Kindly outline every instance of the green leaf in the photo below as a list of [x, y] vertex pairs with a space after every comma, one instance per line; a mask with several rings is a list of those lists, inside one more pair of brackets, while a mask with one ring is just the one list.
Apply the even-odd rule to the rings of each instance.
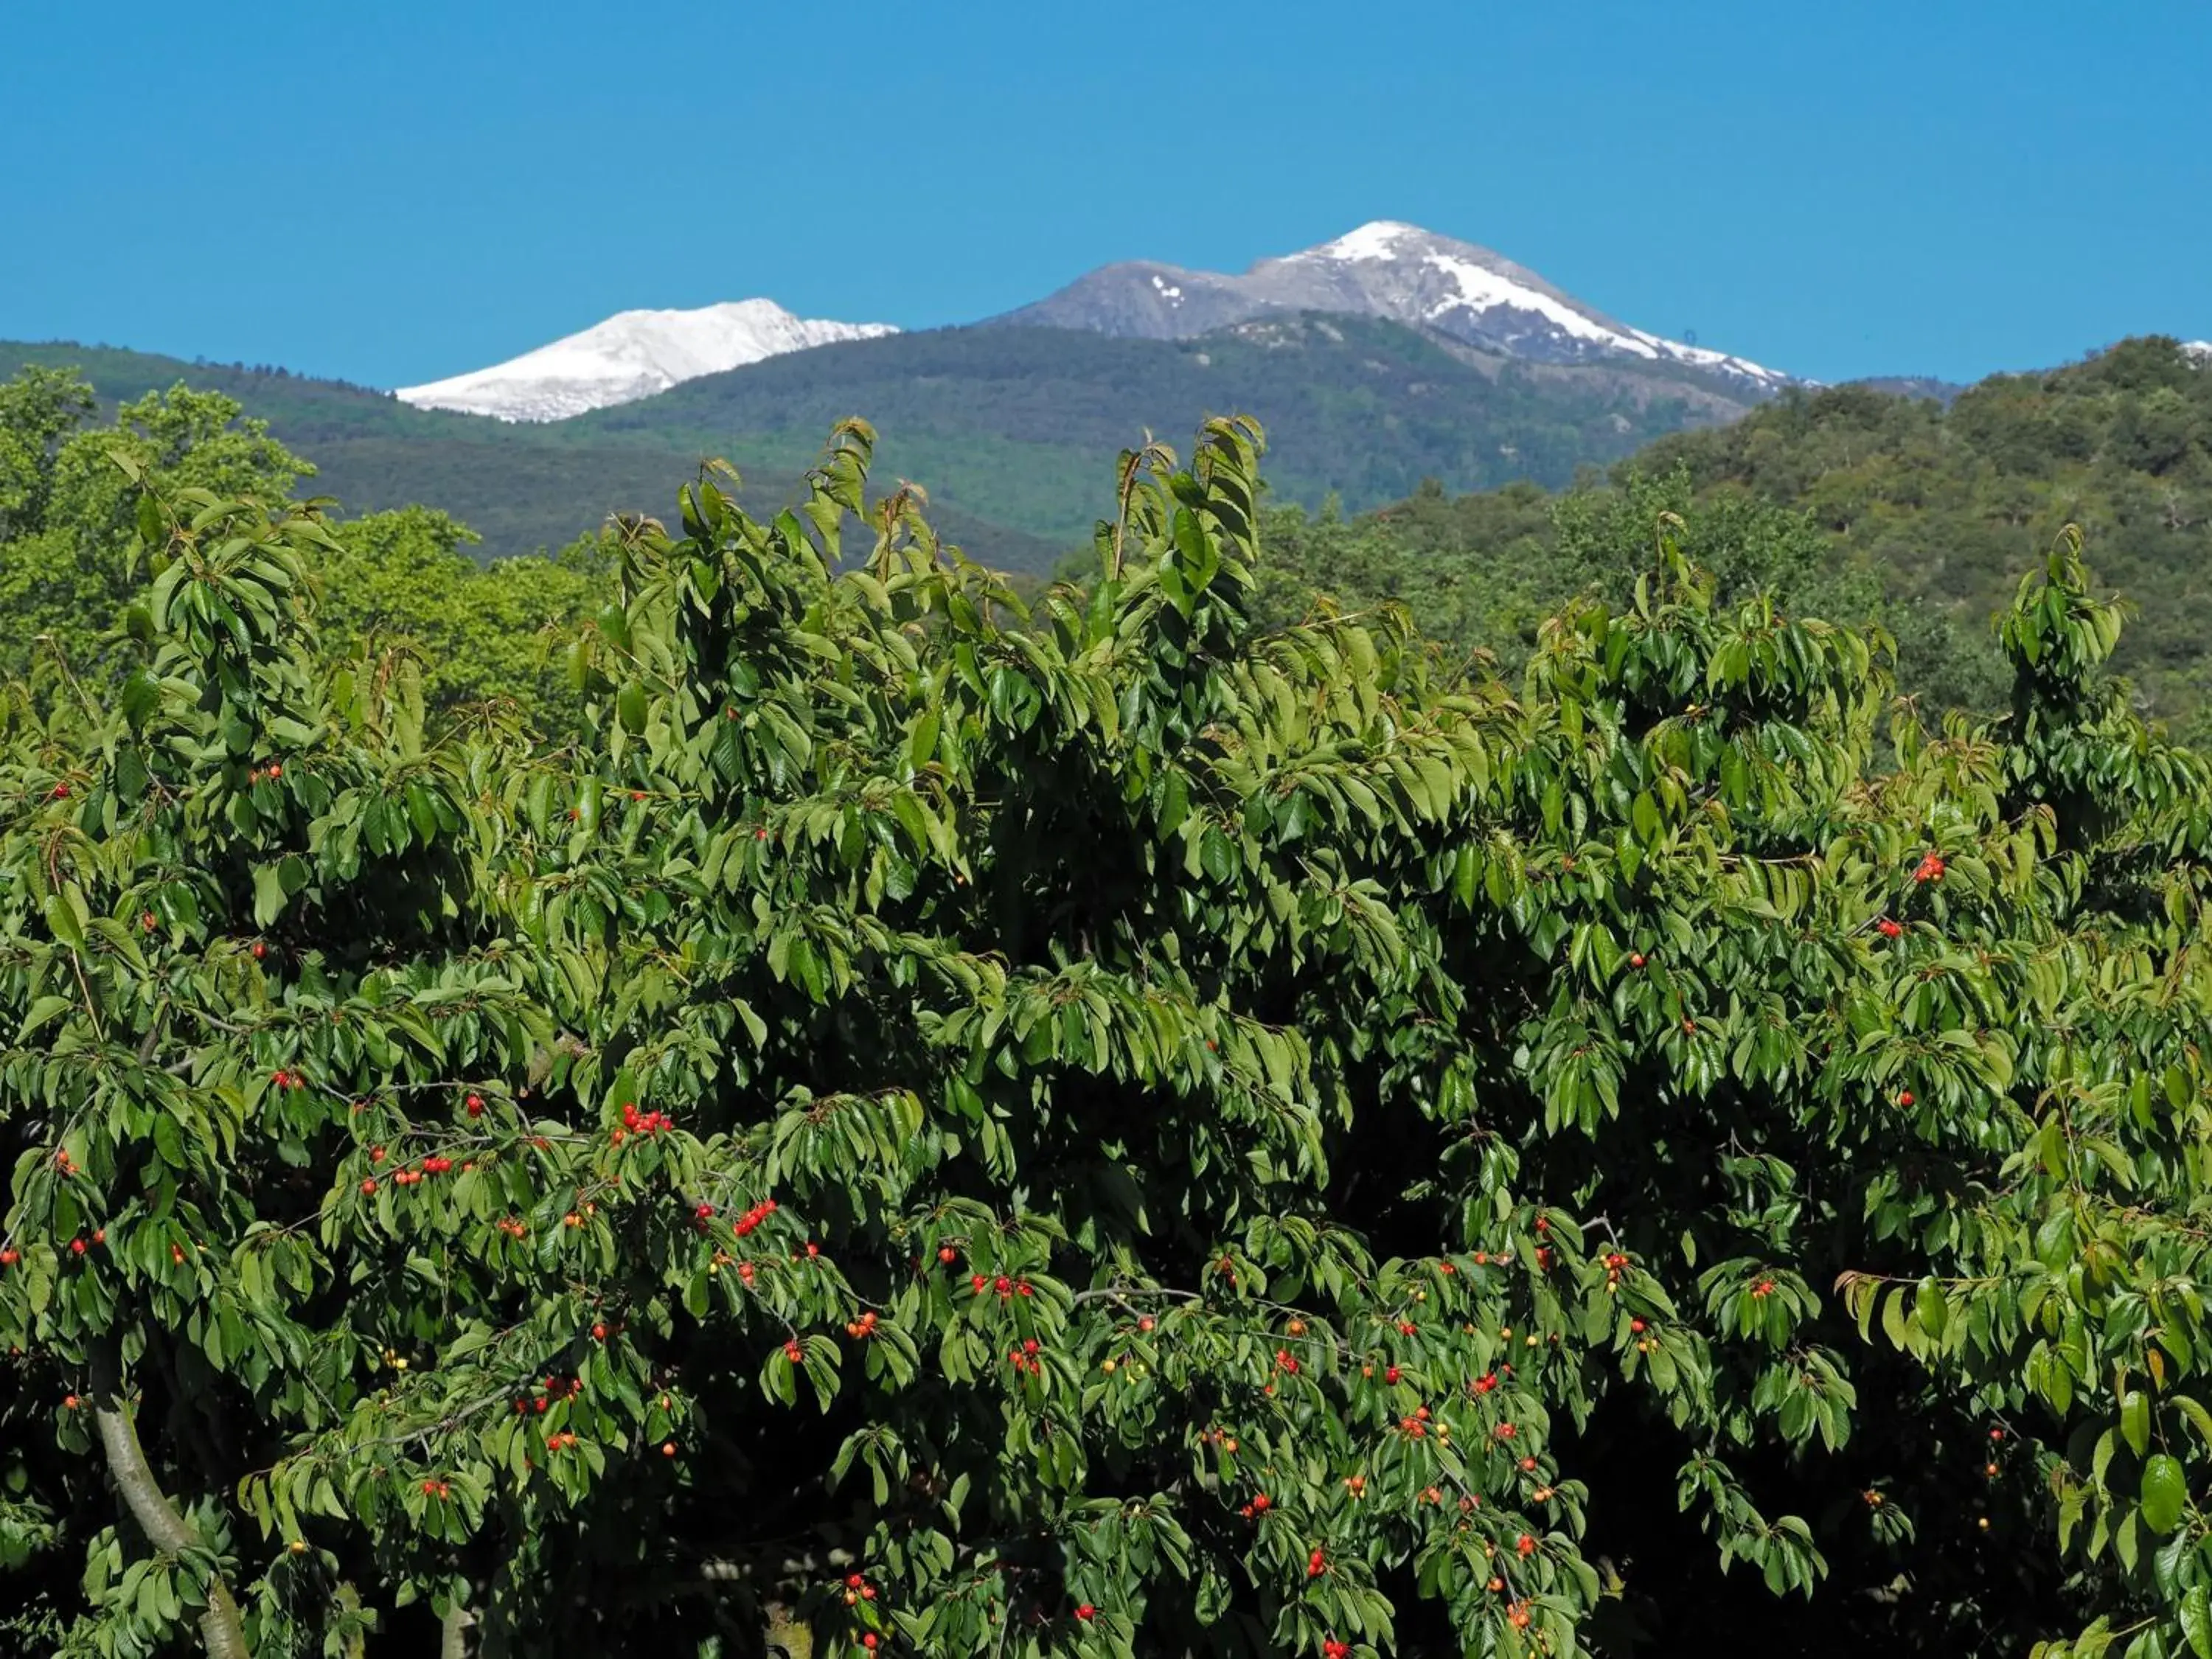
[[2179, 1607], [2179, 1620], [2184, 1633], [2197, 1659], [2212, 1659], [2212, 1594], [2201, 1581], [2185, 1592]]
[[2131, 1449], [2140, 1457], [2148, 1450], [2150, 1433], [2150, 1406], [2147, 1396], [2141, 1389], [2129, 1392], [2123, 1401], [2120, 1411], [2120, 1426], [2123, 1437]]
[[2144, 1462], [2140, 1487], [2141, 1512], [2146, 1524], [2160, 1535], [2171, 1533], [2179, 1522], [2188, 1499], [2187, 1484], [2183, 1467], [2177, 1458], [2163, 1453], [2152, 1455]]
[[289, 896], [284, 886], [280, 863], [257, 865], [252, 871], [254, 894], [254, 919], [258, 926], [266, 927], [272, 924], [283, 911]]

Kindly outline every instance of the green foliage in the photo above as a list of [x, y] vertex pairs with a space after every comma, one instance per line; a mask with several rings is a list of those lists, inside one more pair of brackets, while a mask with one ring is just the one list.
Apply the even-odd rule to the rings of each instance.
[[131, 562], [143, 491], [110, 458], [119, 453], [132, 459], [137, 474], [157, 489], [200, 488], [237, 497], [281, 502], [313, 468], [270, 438], [264, 422], [239, 420], [240, 406], [222, 395], [179, 387], [123, 405], [109, 428], [84, 428], [93, 407], [88, 388], [66, 374], [33, 368], [0, 387], [0, 611], [11, 624], [0, 648], [0, 676], [26, 678], [34, 663], [97, 682], [114, 666], [122, 608], [139, 583]]
[[417, 665], [423, 696], [434, 709], [507, 701], [536, 730], [565, 730], [578, 712], [567, 671], [567, 646], [583, 619], [604, 601], [604, 571], [594, 568], [595, 543], [582, 543], [554, 558], [517, 556], [480, 566], [464, 550], [477, 539], [472, 532], [441, 511], [413, 507], [363, 516], [333, 530], [337, 551], [319, 569], [321, 638], [325, 651], [372, 660], [397, 650]]
[[[0, 651], [0, 677], [33, 682], [37, 701], [100, 693], [137, 651], [123, 632], [125, 607], [143, 580], [135, 553], [154, 501], [185, 488], [271, 504], [285, 501], [298, 478], [313, 472], [223, 394], [178, 388], [123, 406], [112, 425], [88, 425], [94, 407], [90, 388], [65, 373], [33, 368], [0, 386], [0, 604], [15, 624]], [[475, 534], [442, 512], [410, 507], [331, 525], [331, 544], [319, 564], [320, 648], [370, 679], [398, 676], [435, 715], [467, 705], [499, 705], [538, 731], [568, 730], [579, 711], [564, 660], [575, 625], [602, 604], [612, 562], [602, 534], [580, 539], [551, 557], [523, 556], [482, 567], [466, 554]]]
[[1316, 527], [1292, 517], [1270, 528], [1288, 561], [1273, 574], [1273, 614], [1297, 614], [1316, 589], [1351, 605], [1401, 597], [1435, 638], [1520, 661], [1545, 617], [1587, 586], [1618, 603], [1638, 568], [1649, 568], [1652, 526], [1662, 511], [1684, 519], [1683, 546], [1730, 589], [1762, 583], [1789, 608], [1854, 623], [1876, 620], [1898, 641], [1899, 684], [1935, 716], [1954, 708], [1995, 714], [2005, 707], [2013, 676], [1989, 622], [2009, 600], [2015, 571], [2047, 551], [2067, 525], [2079, 526], [2142, 611], [2117, 658], [2147, 712], [2201, 742], [2212, 687], [2211, 620], [2194, 574], [2212, 554], [2212, 373], [2168, 340], [2146, 338], [2046, 374], [1994, 377], [1945, 404], [1853, 386], [1790, 393], [1732, 424], [1663, 436], [1616, 470], [1609, 485], [1591, 478], [1550, 503], [1523, 485], [1451, 500], [1437, 488], [1349, 524]]
[[[314, 572], [349, 554], [320, 515], [157, 486], [140, 526], [149, 580], [112, 706], [15, 707], [0, 778], [0, 1135], [14, 1170], [0, 1268], [0, 1529], [19, 1626], [71, 1653], [148, 1654], [238, 1634], [262, 1656], [466, 1638], [485, 1654], [760, 1651], [765, 1631], [825, 1654], [1412, 1654], [1837, 1650], [2178, 1656], [2212, 1639], [2205, 1329], [2208, 766], [2144, 728], [2105, 671], [2121, 635], [2069, 539], [2019, 590], [2002, 637], [2016, 690], [2004, 724], [1929, 728], [1890, 697], [1890, 640], [1779, 608], [1762, 585], [1824, 580], [1795, 533], [1749, 509], [1638, 521], [1662, 496], [1562, 521], [1594, 569], [1632, 544], [1619, 604], [1580, 597], [1536, 630], [1519, 684], [1444, 668], [1401, 605], [1269, 623], [1255, 428], [1213, 421], [1186, 465], [1157, 446], [1121, 458], [1089, 586], [1054, 587], [1026, 615], [1002, 580], [947, 554], [906, 490], [866, 503], [871, 432], [842, 428], [793, 511], [750, 518], [708, 471], [684, 495], [680, 536], [634, 523], [571, 661], [584, 738], [550, 750], [494, 721], [426, 739], [419, 701], [318, 640]], [[444, 526], [385, 526], [426, 561]]]

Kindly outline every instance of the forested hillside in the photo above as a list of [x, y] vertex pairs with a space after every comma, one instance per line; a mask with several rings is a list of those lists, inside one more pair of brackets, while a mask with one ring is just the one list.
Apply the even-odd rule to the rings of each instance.
[[1586, 582], [1622, 597], [1636, 570], [1625, 529], [1668, 510], [1692, 514], [1697, 556], [1733, 583], [1773, 586], [1790, 605], [1884, 623], [1899, 637], [1902, 683], [1935, 706], [1999, 707], [2009, 682], [1990, 620], [2008, 602], [2022, 566], [2048, 552], [2063, 526], [2078, 525], [2105, 574], [2137, 612], [2116, 663], [2134, 681], [2142, 708], [2201, 736], [2212, 690], [2212, 368], [2166, 339], [2139, 339], [2046, 374], [1996, 376], [1944, 401], [1851, 387], [1790, 392], [1735, 424], [1663, 437], [1617, 468], [1610, 481], [1556, 502], [1524, 486], [1453, 499], [1432, 488], [1384, 511], [1341, 522], [1286, 514], [1275, 537], [1284, 604], [1316, 584], [1352, 603], [1395, 594], [1448, 640], [1517, 658], [1531, 646], [1535, 622]]
[[689, 382], [654, 398], [565, 421], [534, 425], [416, 410], [381, 393], [265, 369], [192, 364], [142, 354], [73, 346], [0, 344], [0, 377], [23, 363], [81, 370], [108, 406], [180, 383], [229, 395], [315, 467], [315, 487], [354, 513], [431, 503], [473, 528], [485, 557], [559, 548], [616, 513], [653, 512], [704, 458], [723, 458], [743, 470], [747, 503], [763, 507], [791, 495], [830, 423], [864, 410], [884, 431], [882, 470], [927, 489], [941, 534], [1000, 569], [1043, 573], [1110, 509], [1113, 457], [1133, 434], [1181, 429], [1212, 412], [1261, 407], [1275, 416], [1278, 497], [1316, 506], [1332, 492], [1358, 510], [1407, 495], [1426, 476], [1463, 491], [1522, 478], [1563, 485], [1584, 465], [1611, 463], [1660, 434], [1739, 416], [1752, 399], [1676, 367], [1516, 363], [1385, 320], [1292, 316], [1249, 323], [1189, 342], [1115, 339], [1081, 331], [1026, 328], [963, 328], [819, 347]]
[[[0, 342], [0, 380], [27, 364], [77, 374], [94, 390], [104, 414], [150, 394], [183, 386], [228, 397], [313, 466], [313, 489], [356, 514], [433, 503], [474, 532], [477, 556], [490, 559], [556, 550], [594, 530], [611, 514], [664, 510], [668, 491], [710, 457], [720, 455], [745, 465], [745, 499], [760, 506], [788, 499], [797, 490], [809, 454], [787, 445], [749, 445], [735, 440], [715, 450], [711, 434], [582, 433], [564, 423], [535, 427], [413, 408], [381, 392], [288, 373], [279, 368], [209, 364], [108, 348]], [[1065, 546], [1006, 526], [979, 522], [950, 504], [940, 514], [947, 534], [1011, 568], [1042, 568]]]

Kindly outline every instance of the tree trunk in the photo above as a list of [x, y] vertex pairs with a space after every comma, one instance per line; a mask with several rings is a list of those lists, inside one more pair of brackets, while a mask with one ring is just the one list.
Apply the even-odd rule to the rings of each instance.
[[[204, 1545], [162, 1489], [147, 1458], [122, 1394], [118, 1364], [111, 1340], [97, 1343], [93, 1354], [93, 1412], [112, 1478], [131, 1514], [155, 1549], [172, 1554]], [[207, 1587], [207, 1607], [198, 1624], [208, 1659], [251, 1659], [238, 1607], [219, 1573], [210, 1577]]]
[[773, 1601], [767, 1606], [765, 1637], [770, 1659], [781, 1654], [786, 1659], [813, 1659], [813, 1644], [811, 1627], [799, 1620], [790, 1607]]

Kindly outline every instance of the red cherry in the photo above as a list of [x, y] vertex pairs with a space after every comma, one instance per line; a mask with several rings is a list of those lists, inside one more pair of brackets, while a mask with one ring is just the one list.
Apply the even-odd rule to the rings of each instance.
[[1096, 1607], [1091, 1604], [1085, 1602], [1076, 1608], [1074, 1616], [1079, 1620], [1088, 1622], [1096, 1617]]
[[607, 1336], [607, 1328], [604, 1323], [595, 1323], [591, 1328], [591, 1334], [594, 1340], [604, 1342]]
[[63, 1403], [65, 1410], [73, 1411], [76, 1410], [80, 1403], [79, 1397], [72, 1394], [65, 1396]]
[[1629, 958], [1632, 968], [1640, 969], [1646, 965], [1646, 958], [1641, 952], [1632, 952]]
[[267, 947], [264, 941], [256, 939], [250, 947], [252, 954], [257, 961], [265, 958]]
[[1908, 1089], [1900, 1091], [1898, 1097], [1898, 1103], [1902, 1107], [1911, 1108], [1915, 1103], [1915, 1097], [1912, 1091]]
[[856, 1572], [848, 1575], [846, 1582], [847, 1587], [857, 1590], [862, 1587], [865, 1582], [864, 1576]]
[[484, 1109], [484, 1102], [479, 1095], [472, 1092], [467, 1096], [465, 1103], [467, 1114], [472, 1117], [480, 1116]]
[[951, 1246], [941, 1246], [937, 1255], [941, 1264], [950, 1265], [957, 1260], [957, 1253]]
[[12, 1248], [0, 1249], [0, 1267], [12, 1267], [20, 1258], [18, 1251]]
[[81, 1256], [86, 1253], [88, 1246], [82, 1238], [71, 1240], [70, 1248], [72, 1254]]
[[672, 1441], [664, 1443], [661, 1448], [662, 1455], [665, 1457], [673, 1458], [677, 1453], [676, 1443]]
[[91, 1243], [95, 1245], [104, 1245], [106, 1242], [106, 1236], [104, 1229], [95, 1229], [91, 1237]]

